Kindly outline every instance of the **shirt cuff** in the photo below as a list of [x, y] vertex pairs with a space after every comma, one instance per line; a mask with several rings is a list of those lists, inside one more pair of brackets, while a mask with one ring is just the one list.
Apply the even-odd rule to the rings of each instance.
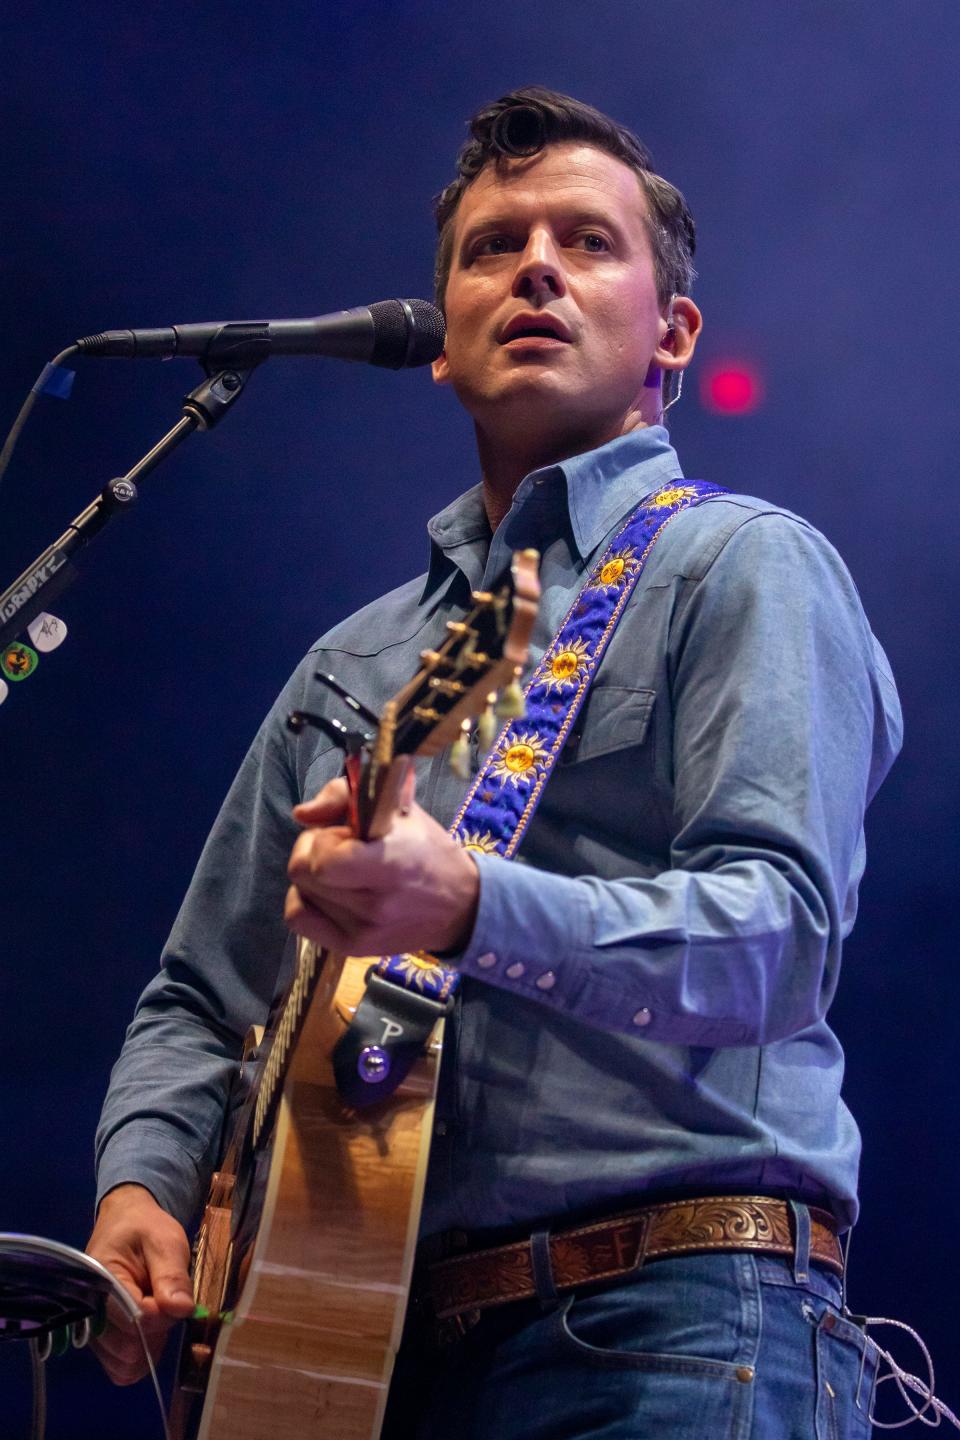
[[187, 1150], [176, 1141], [164, 1127], [134, 1121], [125, 1125], [112, 1136], [102, 1152], [97, 1172], [96, 1208], [109, 1191], [122, 1184], [135, 1183], [149, 1190], [159, 1205], [187, 1228], [196, 1216], [200, 1199], [200, 1179], [196, 1164]]
[[470, 852], [480, 876], [479, 904], [471, 938], [456, 966], [461, 973], [563, 1009], [574, 1008], [584, 981], [584, 960], [589, 948], [589, 904], [576, 880], [483, 852]]

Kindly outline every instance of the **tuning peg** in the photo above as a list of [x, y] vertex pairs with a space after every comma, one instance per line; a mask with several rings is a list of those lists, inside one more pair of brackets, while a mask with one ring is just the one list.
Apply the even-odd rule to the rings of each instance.
[[471, 773], [469, 736], [470, 732], [470, 721], [466, 719], [461, 722], [460, 733], [451, 748], [449, 759], [450, 767], [459, 778], [468, 779]]
[[485, 708], [480, 717], [477, 729], [478, 745], [481, 752], [486, 753], [492, 747], [497, 731], [497, 722], [495, 710], [498, 695], [495, 691], [488, 694]]
[[525, 699], [517, 679], [519, 668], [505, 689], [501, 691], [495, 707], [495, 715], [502, 719], [513, 719], [523, 717], [526, 710]]

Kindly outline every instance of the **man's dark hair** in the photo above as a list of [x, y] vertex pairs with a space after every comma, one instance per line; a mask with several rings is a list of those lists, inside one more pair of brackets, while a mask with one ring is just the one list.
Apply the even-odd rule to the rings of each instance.
[[503, 166], [512, 158], [532, 156], [551, 143], [578, 142], [592, 145], [628, 165], [636, 174], [647, 203], [646, 221], [653, 251], [658, 298], [663, 305], [675, 294], [689, 294], [694, 275], [695, 225], [682, 193], [653, 171], [651, 155], [636, 135], [595, 108], [555, 91], [533, 85], [516, 90], [478, 111], [468, 122], [471, 136], [457, 157], [457, 178], [445, 187], [434, 202], [439, 236], [435, 268], [435, 295], [442, 310], [451, 263], [454, 216], [465, 191], [487, 165]]

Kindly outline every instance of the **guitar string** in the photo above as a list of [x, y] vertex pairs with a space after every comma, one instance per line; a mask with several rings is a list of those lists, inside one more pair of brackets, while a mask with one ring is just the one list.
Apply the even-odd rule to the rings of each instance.
[[[302, 951], [298, 961], [297, 971], [286, 999], [257, 1090], [252, 1131], [252, 1147], [258, 1148], [272, 1114], [276, 1097], [285, 1076], [286, 1065], [299, 1037], [313, 983], [317, 976], [316, 951], [312, 949]], [[503, 612], [505, 607], [503, 593], [498, 593], [495, 597], [487, 598], [475, 605], [463, 623], [466, 630], [476, 625], [478, 634], [492, 622], [497, 638], [502, 640], [508, 629]], [[419, 691], [407, 699], [402, 716], [397, 717], [397, 739], [402, 725], [408, 725], [416, 714], [417, 700], [431, 694], [427, 688], [429, 676], [425, 676]], [[462, 639], [462, 631], [449, 634], [438, 652], [438, 659], [450, 667], [450, 653]], [[440, 697], [433, 697], [433, 704], [443, 703]], [[448, 708], [452, 708], [455, 702], [451, 699]]]

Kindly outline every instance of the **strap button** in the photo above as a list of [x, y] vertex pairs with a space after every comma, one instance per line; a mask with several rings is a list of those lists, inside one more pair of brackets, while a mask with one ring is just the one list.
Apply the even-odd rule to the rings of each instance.
[[643, 1007], [633, 1014], [632, 1021], [633, 1025], [639, 1027], [644, 1027], [650, 1024], [652, 1017], [652, 1013], [648, 1007]]

